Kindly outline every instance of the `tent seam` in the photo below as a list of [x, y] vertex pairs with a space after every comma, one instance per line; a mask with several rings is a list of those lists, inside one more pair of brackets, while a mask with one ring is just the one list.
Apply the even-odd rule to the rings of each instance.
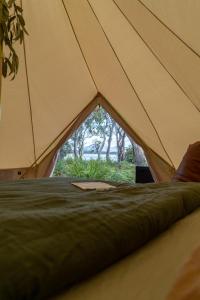
[[[128, 127], [128, 131], [131, 132], [131, 136], [133, 135], [132, 139], [135, 141], [136, 139], [136, 143], [142, 147], [142, 148], [147, 150], [148, 149], [153, 152], [156, 156], [167, 164], [169, 165], [169, 163], [157, 153], [150, 147], [149, 147], [144, 140], [140, 137], [139, 136], [129, 125], [120, 114], [120, 113], [115, 110], [115, 109], [105, 97], [100, 93], [99, 92], [99, 96], [100, 98], [99, 103], [110, 115], [124, 130], [127, 134], [127, 129]], [[115, 118], [113, 117], [113, 114], [117, 115], [119, 117]], [[137, 141], [141, 140], [140, 141], [140, 142]], [[142, 145], [141, 143], [142, 141]]]
[[93, 8], [89, 1], [90, 0], [86, 0], [88, 3], [90, 7], [93, 12], [93, 13], [96, 18], [96, 19], [100, 26], [107, 40], [121, 67], [124, 73], [132, 88], [139, 101], [147, 116], [153, 128], [154, 129], [158, 139], [166, 155], [174, 168], [175, 170], [175, 167], [168, 153], [165, 148], [157, 130], [146, 109], [140, 98], [138, 93], [137, 92], [130, 79], [121, 62], [109, 39], [102, 25]]
[[189, 45], [177, 34], [167, 25], [154, 13], [151, 9], [140, 0], [137, 0], [140, 4], [144, 6], [149, 12], [150, 13], [164, 26], [174, 35], [189, 49], [199, 58], [200, 58], [200, 54]]
[[69, 21], [73, 32], [76, 39], [76, 41], [78, 45], [81, 52], [83, 58], [85, 62], [86, 66], [88, 70], [92, 80], [95, 86], [97, 92], [98, 92], [98, 88], [95, 80], [93, 76], [89, 66], [86, 59], [79, 41], [77, 36], [73, 25], [70, 17], [65, 4], [64, 1], [65, 0], [61, 0], [63, 6]]
[[[95, 105], [96, 101], [96, 100], [98, 93], [97, 93], [93, 99], [81, 112], [76, 115], [72, 121], [68, 124], [67, 125], [56, 137], [42, 152], [35, 160], [31, 166], [27, 168], [27, 170], [22, 174], [20, 178], [23, 178], [26, 173], [27, 175], [28, 170], [34, 167], [37, 163], [44, 155], [49, 149], [59, 138], [72, 124], [78, 120], [85, 110], [86, 111], [93, 101]], [[49, 154], [48, 152], [47, 156]]]
[[144, 39], [137, 29], [136, 28], [129, 19], [116, 2], [116, 0], [112, 0], [113, 2], [125, 18], [129, 24], [141, 39], [149, 50], [154, 56], [158, 61], [164, 69], [170, 76], [174, 81], [183, 93], [188, 99], [191, 104], [196, 108], [199, 113], [200, 111], [200, 110], [193, 102], [190, 97], [187, 93], [175, 78], [170, 72], [161, 60], [160, 58], [149, 45]]
[[[146, 144], [137, 134], [126, 122], [103, 95], [101, 93], [97, 93], [97, 94], [90, 103], [86, 106], [82, 112], [77, 115], [67, 127], [63, 129], [62, 133], [61, 133], [56, 137], [52, 143], [53, 143], [58, 139], [60, 135], [66, 131], [69, 126], [69, 132], [67, 130], [67, 135], [63, 136], [58, 142], [56, 146], [46, 155], [48, 155], [52, 153], [52, 151], [57, 152], [60, 147], [60, 145], [72, 135], [75, 130], [79, 127], [80, 123], [82, 123], [93, 110], [95, 106], [100, 105], [108, 112], [111, 116], [124, 130], [126, 132], [135, 140], [136, 138], [136, 143], [138, 143], [144, 150], [147, 156], [148, 153], [147, 161], [148, 160], [151, 166], [153, 164], [150, 162], [149, 151], [150, 151], [171, 168], [172, 168], [166, 160], [165, 160], [158, 154], [152, 149], [146, 145]], [[43, 152], [38, 159], [40, 164], [45, 160], [46, 156], [42, 157], [45, 152], [49, 149], [51, 145], [49, 145]], [[23, 174], [20, 178], [24, 178], [24, 177], [34, 165], [34, 163], [31, 167], [27, 168]], [[158, 174], [156, 172], [156, 178], [159, 180]]]
[[[34, 160], [36, 160], [36, 148], [35, 137], [33, 121], [33, 114], [31, 100], [30, 86], [28, 72], [27, 55], [26, 51], [25, 38], [23, 40], [23, 46], [24, 58], [25, 66], [26, 80], [27, 84], [28, 98], [29, 109], [30, 113], [31, 125], [32, 136], [34, 152]], [[22, 0], [21, 1], [21, 7], [23, 7]]]
[[[38, 157], [35, 157], [35, 160], [27, 169], [30, 169], [34, 167], [40, 159], [45, 153], [53, 144], [65, 131], [66, 130], [67, 130], [76, 119], [80, 114], [79, 112], [78, 116], [77, 116], [62, 130], [56, 137], [42, 152]], [[22, 174], [20, 178], [23, 178], [24, 176], [28, 171], [29, 170], [26, 170], [25, 173]]]

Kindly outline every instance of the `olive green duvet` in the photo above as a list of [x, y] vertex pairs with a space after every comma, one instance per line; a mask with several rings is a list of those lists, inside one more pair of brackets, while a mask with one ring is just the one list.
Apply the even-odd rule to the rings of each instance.
[[151, 184], [132, 186], [120, 186], [110, 191], [82, 191], [70, 184], [70, 179], [62, 178], [52, 178], [50, 179], [17, 181], [0, 183], [0, 300], [47, 299], [52, 296], [75, 283], [91, 276], [132, 252], [163, 231], [179, 219], [185, 216], [200, 206], [200, 183], [177, 183]]

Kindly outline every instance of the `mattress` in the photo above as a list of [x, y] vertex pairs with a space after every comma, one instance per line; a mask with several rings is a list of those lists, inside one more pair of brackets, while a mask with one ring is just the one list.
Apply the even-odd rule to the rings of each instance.
[[164, 300], [172, 287], [184, 263], [188, 258], [196, 247], [200, 245], [200, 239], [199, 235], [200, 229], [200, 208], [188, 216], [172, 225], [169, 229], [140, 249], [136, 252], [105, 270], [92, 278], [80, 284], [73, 287], [69, 290], [54, 298], [51, 300], [134, 300]]
[[[0, 300], [32, 299], [36, 300], [46, 299], [55, 295], [62, 290], [88, 278], [108, 267], [112, 264], [130, 254], [168, 228], [175, 222], [189, 214], [200, 207], [200, 185], [193, 183], [173, 183], [151, 184], [135, 186], [118, 186], [115, 190], [105, 191], [82, 191], [71, 184], [71, 179], [61, 178], [33, 180], [0, 183]], [[148, 272], [153, 272], [155, 267], [151, 266]], [[143, 271], [140, 276], [144, 279]]]

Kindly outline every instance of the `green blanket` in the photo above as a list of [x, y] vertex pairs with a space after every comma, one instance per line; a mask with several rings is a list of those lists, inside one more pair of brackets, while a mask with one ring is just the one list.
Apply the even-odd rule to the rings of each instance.
[[136, 186], [121, 186], [112, 191], [102, 192], [89, 191], [84, 192], [72, 186], [67, 178], [51, 178], [53, 179], [34, 180], [0, 183], [0, 300], [46, 299], [65, 288], [98, 272], [130, 253], [166, 229], [177, 220], [185, 216], [200, 206], [200, 184], [188, 183], [152, 184]]

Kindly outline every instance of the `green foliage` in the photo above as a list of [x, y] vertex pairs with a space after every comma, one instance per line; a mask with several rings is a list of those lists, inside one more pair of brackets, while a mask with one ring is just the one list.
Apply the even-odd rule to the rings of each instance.
[[[95, 109], [86, 119], [72, 135], [71, 138], [65, 143], [69, 143], [71, 146], [71, 152], [73, 152], [74, 153], [76, 158], [82, 158], [84, 147], [84, 143], [86, 138], [94, 138], [93, 141], [93, 145], [91, 145], [91, 150], [90, 148], [91, 153], [96, 153], [101, 154], [101, 152], [105, 144], [106, 140], [109, 136], [113, 126], [114, 126], [115, 122], [107, 112], [101, 106], [97, 106]], [[111, 144], [111, 138], [110, 140], [109, 144], [110, 142]]]
[[60, 149], [59, 154], [59, 160], [64, 159], [67, 154], [72, 152], [72, 148], [71, 144], [67, 141]]
[[1, 13], [0, 20], [0, 45], [7, 48], [6, 55], [3, 55], [2, 60], [2, 73], [4, 77], [12, 75], [13, 80], [18, 71], [19, 61], [18, 56], [14, 48], [14, 44], [19, 41], [21, 45], [24, 38], [24, 33], [28, 34], [25, 27], [25, 22], [22, 14], [23, 10], [20, 6], [16, 4], [17, 0], [0, 0], [0, 5], [1, 5], [0, 9]]
[[80, 159], [69, 159], [65, 160], [59, 160], [57, 164], [54, 172], [54, 176], [63, 176], [76, 177], [84, 179], [106, 180], [111, 181], [122, 182], [133, 183], [135, 180], [135, 166], [125, 161], [118, 165], [117, 163], [110, 161], [96, 160], [92, 160], [88, 161]]
[[126, 147], [125, 154], [125, 160], [130, 163], [135, 163], [135, 156], [133, 147], [130, 145], [127, 149]]

